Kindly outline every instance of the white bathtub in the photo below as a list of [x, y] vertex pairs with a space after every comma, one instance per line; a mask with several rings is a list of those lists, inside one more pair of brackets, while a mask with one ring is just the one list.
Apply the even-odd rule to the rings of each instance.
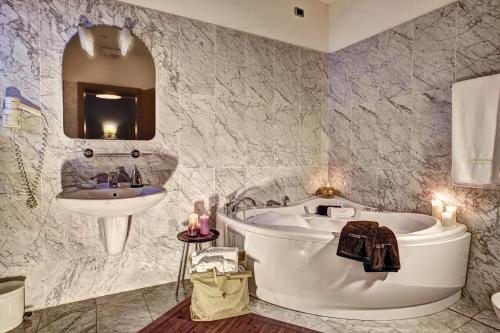
[[[217, 228], [222, 234], [218, 243], [227, 246], [236, 246], [246, 251], [249, 264], [254, 271], [255, 279], [250, 292], [260, 299], [277, 305], [299, 311], [326, 316], [355, 319], [374, 320], [402, 319], [426, 315], [443, 310], [458, 300], [465, 281], [470, 241], [470, 235], [462, 223], [452, 227], [443, 227], [438, 220], [430, 216], [417, 214], [363, 211], [365, 207], [340, 198], [330, 199], [312, 198], [312, 199], [281, 208], [257, 208], [239, 212], [236, 218], [231, 218], [220, 211], [217, 215]], [[374, 220], [392, 229], [398, 239], [401, 267], [398, 273], [365, 273], [362, 264], [336, 255], [339, 234], [346, 220]], [[319, 204], [331, 204], [352, 205], [357, 210], [354, 218], [337, 220], [305, 214], [304, 205], [315, 206]], [[267, 211], [271, 211], [283, 214], [302, 214], [308, 222], [308, 227], [286, 226], [253, 223], [251, 216]]]

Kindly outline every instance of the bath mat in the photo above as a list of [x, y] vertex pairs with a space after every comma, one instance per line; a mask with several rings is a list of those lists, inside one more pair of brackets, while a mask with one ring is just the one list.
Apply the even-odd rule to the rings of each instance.
[[261, 316], [256, 314], [251, 314], [209, 322], [192, 321], [190, 315], [190, 305], [191, 299], [189, 298], [180, 303], [146, 327], [142, 329], [139, 333], [166, 333], [171, 332], [182, 333], [186, 332], [203, 333], [207, 333], [260, 332], [293, 333], [304, 332], [318, 332], [313, 330]]

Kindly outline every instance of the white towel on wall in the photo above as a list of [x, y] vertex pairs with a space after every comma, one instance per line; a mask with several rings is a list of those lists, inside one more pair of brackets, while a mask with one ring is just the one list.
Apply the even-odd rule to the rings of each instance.
[[452, 89], [452, 179], [454, 183], [466, 185], [494, 186], [500, 186], [500, 74], [488, 76], [454, 83]]

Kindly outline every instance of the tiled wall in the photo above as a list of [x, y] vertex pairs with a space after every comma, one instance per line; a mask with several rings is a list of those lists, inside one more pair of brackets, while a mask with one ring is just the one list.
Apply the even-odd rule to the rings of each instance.
[[[13, 155], [13, 141], [19, 144], [25, 158], [29, 178], [33, 176], [36, 152], [40, 149], [41, 121], [36, 118], [27, 118], [22, 131], [0, 130], [0, 277], [27, 276], [27, 303], [36, 308], [50, 306], [96, 296], [176, 280], [180, 246], [175, 236], [195, 204], [211, 209], [231, 194], [242, 193], [258, 198], [259, 202], [288, 195], [295, 201], [313, 192], [326, 179], [328, 154], [325, 128], [327, 77], [324, 54], [256, 36], [115, 1], [95, 0], [0, 0], [0, 92], [19, 93], [32, 102], [40, 105], [50, 124], [46, 162], [38, 196], [39, 206], [32, 210], [26, 209], [20, 181]], [[76, 33], [81, 14], [95, 24], [123, 26], [126, 19], [133, 24], [133, 30], [152, 51], [157, 73], [157, 112], [156, 137], [150, 141], [85, 141], [66, 138], [63, 131], [61, 62], [65, 44]], [[101, 228], [95, 220], [65, 211], [53, 197], [65, 186], [120, 166], [129, 171], [137, 163], [148, 182], [165, 186], [168, 191], [166, 199], [153, 209], [134, 217], [125, 251], [121, 256], [106, 256]], [[84, 159], [81, 150], [87, 146], [98, 152], [128, 152], [134, 148], [155, 154], [137, 159], [99, 157]]]
[[499, 1], [475, 0], [461, 0], [329, 55], [329, 83], [328, 106], [330, 118], [330, 147], [329, 178], [331, 183], [342, 190], [343, 195], [355, 201], [389, 210], [430, 213], [430, 199], [438, 192], [446, 195], [460, 206], [458, 221], [466, 224], [472, 233], [472, 240], [466, 294], [482, 306], [489, 307], [489, 295], [500, 290], [500, 190], [470, 189], [452, 185], [450, 180], [451, 160], [451, 86], [453, 82], [500, 72], [500, 5]]

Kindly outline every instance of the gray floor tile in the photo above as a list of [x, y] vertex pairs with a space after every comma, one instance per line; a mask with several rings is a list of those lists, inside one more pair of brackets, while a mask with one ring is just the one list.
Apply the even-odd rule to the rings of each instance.
[[400, 331], [395, 328], [388, 325], [387, 322], [377, 321], [367, 321], [335, 318], [323, 317], [321, 318], [330, 326], [331, 330], [324, 330], [327, 332], [336, 332], [341, 333], [345, 332], [360, 333], [400, 333]]
[[102, 333], [111, 333], [115, 332], [126, 333], [134, 333], [146, 326], [152, 321], [152, 319], [141, 290], [130, 291], [97, 298], [97, 332]]
[[500, 320], [496, 315], [496, 313], [491, 310], [484, 310], [474, 317], [474, 319], [482, 323], [500, 330]]
[[142, 290], [146, 303], [154, 321], [156, 319], [182, 301], [186, 298], [190, 296], [191, 292], [191, 288], [187, 285], [186, 291], [181, 287], [178, 296], [175, 295], [176, 283], [167, 284], [144, 288]]
[[91, 299], [78, 302], [66, 304], [46, 309], [43, 310], [37, 332], [40, 333], [47, 333], [70, 332], [74, 333], [87, 332], [96, 332], [96, 303], [95, 299]]
[[387, 325], [396, 329], [404, 333], [424, 332], [443, 333], [450, 333], [471, 319], [450, 310], [445, 310], [445, 311], [429, 316], [408, 319], [400, 320], [386, 321]]
[[313, 315], [295, 311], [284, 308], [280, 308], [274, 311], [268, 312], [260, 314], [266, 317], [281, 321], [308, 328], [315, 326], [321, 323], [322, 321], [320, 317]]
[[473, 302], [470, 298], [466, 297], [462, 298], [449, 308], [450, 309], [468, 317], [472, 317], [478, 314], [481, 310], [480, 306]]
[[35, 333], [38, 327], [41, 318], [42, 312], [42, 310], [39, 311], [35, 311], [31, 314], [33, 315], [27, 319], [26, 319], [18, 326], [12, 330], [7, 333]]
[[453, 332], [462, 333], [498, 333], [499, 331], [491, 327], [485, 325], [481, 323], [474, 320], [471, 320], [459, 328], [455, 331]]

